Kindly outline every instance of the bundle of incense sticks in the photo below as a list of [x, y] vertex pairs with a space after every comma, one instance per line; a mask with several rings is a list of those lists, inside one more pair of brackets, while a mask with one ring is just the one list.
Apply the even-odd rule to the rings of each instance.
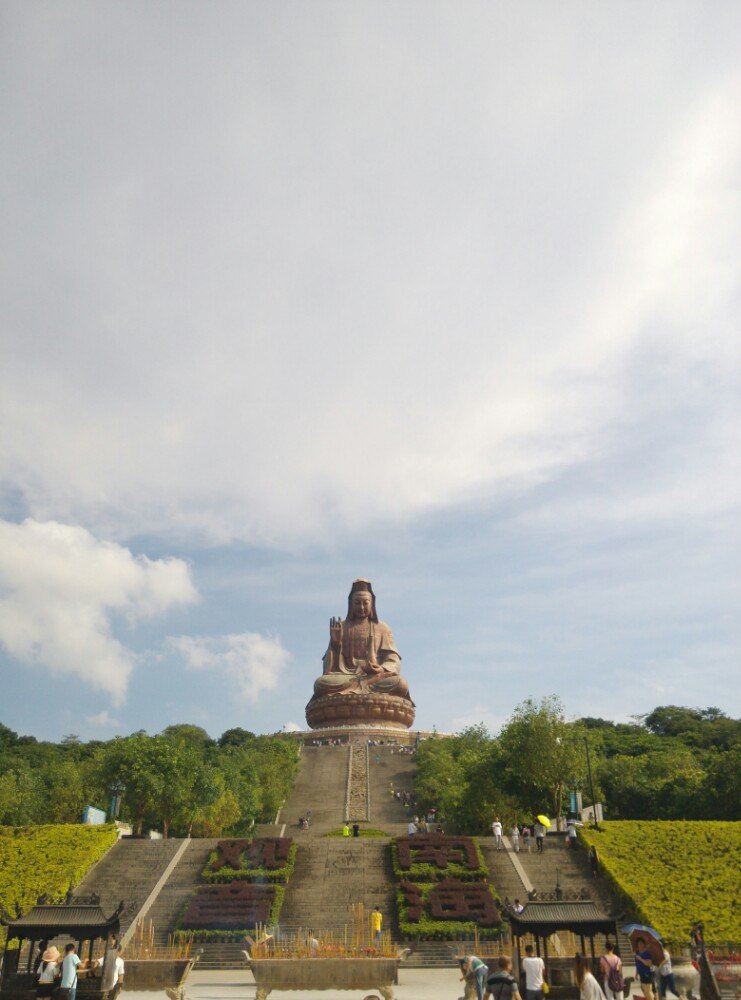
[[155, 929], [151, 920], [140, 921], [136, 928], [133, 937], [125, 949], [125, 958], [133, 960], [167, 960], [186, 959], [190, 957], [193, 943], [193, 935], [180, 937], [176, 940], [173, 935], [168, 935], [167, 946], [155, 947]]
[[296, 959], [397, 957], [397, 947], [393, 942], [388, 931], [382, 932], [378, 945], [371, 927], [370, 916], [365, 913], [364, 905], [352, 905], [350, 921], [340, 930], [311, 932], [302, 928], [292, 933], [284, 934], [277, 928], [272, 930], [264, 925], [257, 926], [254, 939], [249, 939], [251, 957], [256, 960], [273, 958]]

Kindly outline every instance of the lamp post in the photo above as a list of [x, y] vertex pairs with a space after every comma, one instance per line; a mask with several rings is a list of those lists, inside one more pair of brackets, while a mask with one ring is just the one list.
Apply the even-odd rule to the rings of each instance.
[[125, 786], [121, 780], [117, 779], [111, 786], [110, 791], [112, 797], [109, 810], [111, 821], [115, 821], [118, 817], [120, 811], [121, 799], [125, 791]]
[[583, 737], [585, 746], [587, 767], [587, 773], [592, 804], [593, 827], [598, 830], [598, 825], [596, 815], [596, 803], [593, 784], [591, 765], [589, 744], [586, 732]]
[[[590, 752], [588, 739], [586, 733], [581, 737], [576, 736], [572, 737], [563, 737], [563, 739], [575, 742], [579, 742], [583, 739], [586, 754], [587, 772], [588, 782], [592, 806], [592, 824], [596, 830], [598, 826], [596, 815], [596, 802], [595, 798], [592, 774]], [[557, 737], [555, 742], [559, 743], [562, 741], [562, 737]]]

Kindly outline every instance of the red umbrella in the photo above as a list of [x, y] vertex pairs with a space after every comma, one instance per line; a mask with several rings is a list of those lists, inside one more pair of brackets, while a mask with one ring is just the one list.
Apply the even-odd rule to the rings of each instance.
[[[663, 946], [659, 932], [652, 928], [644, 925], [630, 924], [620, 929], [628, 936], [634, 953], [645, 950], [649, 952], [653, 964], [659, 966], [663, 961]], [[642, 939], [645, 943], [645, 947], [641, 948], [637, 944], [638, 939]]]

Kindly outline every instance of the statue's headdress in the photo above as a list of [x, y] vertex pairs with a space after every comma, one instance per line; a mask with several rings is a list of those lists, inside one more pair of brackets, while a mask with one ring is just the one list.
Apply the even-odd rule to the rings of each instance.
[[376, 599], [370, 581], [365, 579], [356, 579], [352, 584], [350, 592], [348, 596], [348, 619], [351, 615], [352, 607], [352, 598], [355, 593], [361, 591], [368, 592], [371, 597], [371, 612], [369, 617], [372, 622], [379, 622], [376, 607]]

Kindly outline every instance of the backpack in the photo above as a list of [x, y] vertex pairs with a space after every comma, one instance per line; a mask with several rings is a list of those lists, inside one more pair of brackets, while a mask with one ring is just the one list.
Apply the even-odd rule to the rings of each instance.
[[613, 993], [623, 993], [625, 984], [622, 972], [619, 966], [615, 965], [616, 966], [611, 966], [607, 980], [607, 985]]

